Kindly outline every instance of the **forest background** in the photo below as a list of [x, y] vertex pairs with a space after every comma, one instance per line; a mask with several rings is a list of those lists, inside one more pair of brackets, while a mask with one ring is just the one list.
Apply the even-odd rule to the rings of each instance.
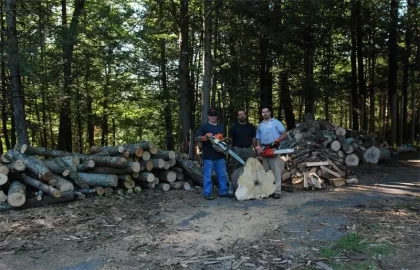
[[236, 121], [236, 111], [242, 107], [249, 112], [249, 121], [255, 125], [259, 123], [261, 105], [272, 104], [274, 116], [283, 121], [289, 130], [304, 119], [305, 114], [311, 114], [350, 129], [372, 132], [385, 137], [393, 146], [418, 140], [420, 117], [420, 0], [195, 0], [94, 0], [28, 1], [2, 0], [0, 22], [1, 116], [0, 153], [11, 148], [18, 142], [70, 151], [85, 152], [91, 145], [114, 145], [124, 142], [134, 142], [142, 139], [151, 140], [162, 148], [188, 151], [188, 140], [201, 123], [207, 121], [206, 112], [210, 106], [219, 109], [219, 120], [228, 127]]

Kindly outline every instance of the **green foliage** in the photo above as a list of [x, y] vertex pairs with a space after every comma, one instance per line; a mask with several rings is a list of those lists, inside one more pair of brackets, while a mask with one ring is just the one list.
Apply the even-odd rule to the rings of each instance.
[[[94, 124], [94, 144], [101, 144], [102, 131], [108, 123], [107, 144], [113, 144], [149, 139], [164, 148], [165, 142], [164, 105], [169, 103], [176, 148], [181, 140], [180, 134], [181, 126], [179, 99], [179, 1], [129, 0], [88, 0], [80, 19], [72, 66], [73, 82], [71, 96], [64, 96], [62, 91], [63, 85], [63, 32], [60, 1], [20, 1], [17, 15], [20, 58], [9, 60], [3, 51], [1, 61], [17, 60], [21, 65], [25, 98], [25, 107], [33, 145], [55, 147], [58, 134], [59, 118], [59, 107], [66, 98], [71, 100], [74, 149], [86, 150], [89, 145], [87, 128], [90, 120]], [[257, 124], [260, 116], [259, 109], [261, 55], [260, 42], [263, 35], [268, 37], [270, 54], [273, 59], [272, 76], [273, 107], [275, 116], [283, 120], [280, 80], [280, 74], [286, 73], [294, 115], [299, 122], [302, 118], [308, 88], [315, 97], [315, 113], [317, 118], [324, 118], [328, 112], [329, 120], [343, 126], [349, 126], [351, 73], [350, 58], [350, 19], [351, 1], [297, 1], [285, 0], [267, 1], [228, 0], [224, 1], [212, 1], [213, 8], [211, 16], [213, 25], [212, 42], [215, 105], [223, 112], [221, 118], [228, 126], [237, 120], [235, 111], [240, 108], [248, 109], [251, 123]], [[375, 100], [366, 104], [375, 108], [375, 127], [378, 131], [382, 124], [379, 114], [379, 98], [387, 93], [389, 16], [389, 3], [385, 1], [362, 1], [362, 31], [366, 66], [365, 71], [368, 90], [374, 79]], [[203, 22], [203, 2], [199, 0], [189, 0], [189, 60], [190, 87], [194, 92], [192, 116], [194, 129], [199, 125], [202, 100], [201, 89], [203, 58], [202, 26]], [[399, 55], [403, 55], [406, 44], [404, 36], [408, 22], [418, 23], [419, 6], [408, 14], [405, 1], [402, 1], [399, 16]], [[309, 28], [313, 37], [313, 81], [309, 87], [305, 78], [304, 61], [306, 45], [305, 39]], [[162, 41], [165, 45], [168, 93], [163, 92], [161, 63]], [[10, 96], [1, 104], [7, 109], [5, 126], [10, 133], [11, 123]], [[67, 0], [67, 23], [69, 26], [74, 8], [73, 1]], [[416, 69], [415, 45], [413, 43], [410, 70]], [[368, 64], [373, 54], [376, 64], [373, 72], [369, 72]], [[419, 87], [415, 72], [409, 87]], [[403, 77], [400, 69], [397, 76]], [[10, 82], [6, 79], [6, 88]]]

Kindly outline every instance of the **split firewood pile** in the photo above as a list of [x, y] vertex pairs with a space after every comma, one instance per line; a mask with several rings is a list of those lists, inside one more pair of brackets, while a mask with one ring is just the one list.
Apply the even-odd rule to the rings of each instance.
[[367, 163], [376, 164], [380, 161], [390, 159], [390, 153], [388, 149], [387, 144], [384, 140], [374, 134], [370, 134], [361, 131], [349, 130], [323, 120], [307, 121], [300, 124], [293, 130], [288, 131], [288, 139], [282, 146], [282, 148], [295, 148], [294, 153], [281, 157], [282, 175], [282, 181], [297, 186], [302, 186], [305, 188], [325, 188], [327, 183], [333, 186], [340, 186], [349, 183], [355, 183], [358, 179], [352, 178], [348, 175], [348, 168], [356, 166], [363, 162]]
[[151, 142], [145, 140], [137, 143], [114, 146], [92, 147], [87, 155], [78, 153], [74, 153], [39, 147], [34, 147], [24, 144], [9, 150], [0, 157], [0, 211], [15, 208], [33, 207], [39, 205], [59, 203], [85, 198], [87, 196], [97, 196], [116, 194], [121, 196], [126, 194], [139, 193], [143, 189], [151, 189], [156, 188], [162, 191], [167, 191], [171, 189], [179, 189], [190, 190], [190, 184], [185, 179], [184, 169], [176, 165], [176, 152], [159, 149]]

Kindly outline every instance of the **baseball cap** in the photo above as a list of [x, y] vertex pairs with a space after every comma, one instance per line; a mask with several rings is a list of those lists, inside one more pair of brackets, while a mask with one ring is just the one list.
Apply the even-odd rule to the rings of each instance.
[[218, 116], [218, 115], [217, 111], [213, 108], [210, 108], [208, 111], [208, 115], [211, 116]]

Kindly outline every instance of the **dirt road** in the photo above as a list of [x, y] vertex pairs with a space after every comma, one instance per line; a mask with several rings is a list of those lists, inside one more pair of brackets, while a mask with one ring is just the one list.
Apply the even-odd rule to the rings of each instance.
[[[160, 192], [150, 191], [127, 197], [93, 198], [68, 204], [0, 213], [0, 269], [77, 269], [83, 270], [106, 269], [232, 269], [315, 269], [315, 263], [330, 265], [337, 269], [376, 269], [367, 266], [386, 269], [420, 269], [420, 200], [415, 197], [420, 195], [420, 158], [417, 154], [401, 157], [384, 165], [358, 167], [354, 172], [360, 181], [359, 185], [321, 191], [298, 191], [284, 194], [280, 200], [271, 199], [241, 202], [226, 198], [207, 201], [202, 198], [201, 190]], [[373, 247], [386, 244], [388, 249], [372, 253]], [[357, 249], [345, 246], [352, 241], [358, 244]]]

